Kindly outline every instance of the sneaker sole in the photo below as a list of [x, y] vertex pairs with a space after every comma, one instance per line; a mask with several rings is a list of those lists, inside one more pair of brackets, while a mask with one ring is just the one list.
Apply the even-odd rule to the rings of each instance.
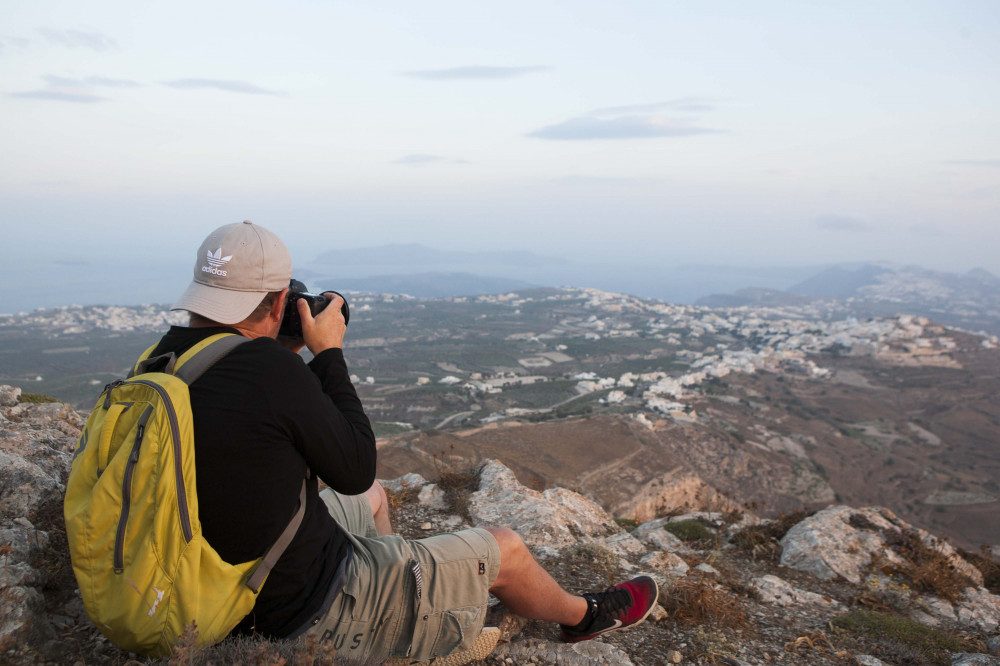
[[473, 661], [485, 659], [494, 650], [502, 634], [498, 627], [484, 627], [471, 648], [423, 662], [415, 662], [411, 659], [401, 658], [394, 658], [385, 662], [386, 666], [405, 666], [416, 663], [425, 664], [429, 666], [463, 666]]
[[652, 602], [644, 615], [636, 621], [627, 626], [610, 628], [600, 632], [583, 637], [575, 637], [569, 638], [561, 637], [562, 641], [566, 643], [575, 643], [593, 639], [603, 635], [617, 631], [627, 631], [641, 625], [649, 616], [658, 602], [659, 592], [659, 586], [655, 585], [656, 593]]

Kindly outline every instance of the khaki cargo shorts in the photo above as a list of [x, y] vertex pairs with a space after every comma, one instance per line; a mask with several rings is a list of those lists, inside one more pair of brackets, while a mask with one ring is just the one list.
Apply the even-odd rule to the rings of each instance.
[[496, 540], [487, 530], [476, 528], [410, 541], [396, 535], [378, 537], [369, 503], [365, 495], [345, 496], [326, 488], [320, 495], [333, 517], [345, 531], [354, 548], [354, 556], [347, 568], [346, 583], [326, 614], [305, 633], [318, 636], [321, 642], [331, 644], [336, 653], [352, 660], [375, 660], [396, 657], [424, 660], [471, 648], [483, 627], [489, 591], [499, 572], [500, 552]]

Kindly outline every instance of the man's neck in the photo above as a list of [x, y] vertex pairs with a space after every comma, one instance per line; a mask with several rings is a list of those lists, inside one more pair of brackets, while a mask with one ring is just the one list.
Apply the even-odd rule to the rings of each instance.
[[267, 325], [267, 321], [255, 322], [246, 320], [235, 324], [225, 324], [219, 323], [198, 315], [191, 314], [189, 318], [189, 328], [227, 327], [236, 330], [244, 337], [250, 339], [254, 339], [262, 337], [272, 337]]

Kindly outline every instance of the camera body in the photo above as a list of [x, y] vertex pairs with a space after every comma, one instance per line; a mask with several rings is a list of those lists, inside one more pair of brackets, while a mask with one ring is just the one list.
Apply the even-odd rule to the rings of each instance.
[[[313, 318], [319, 314], [330, 302], [323, 293], [310, 293], [304, 283], [293, 278], [290, 282], [288, 298], [278, 336], [296, 339], [303, 339], [302, 324], [298, 311], [297, 300], [306, 300]], [[345, 326], [349, 321], [350, 313], [346, 298], [344, 300], [341, 310], [345, 320]], [[332, 293], [344, 297], [336, 291], [326, 290]]]

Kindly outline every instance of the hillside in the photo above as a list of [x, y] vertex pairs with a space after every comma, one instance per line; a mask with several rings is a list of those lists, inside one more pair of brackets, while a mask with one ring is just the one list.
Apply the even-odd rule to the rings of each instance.
[[[641, 495], [655, 506], [657, 488], [695, 477], [739, 503], [755, 503], [763, 515], [838, 502], [886, 505], [905, 519], [971, 548], [1000, 542], [998, 522], [989, 518], [998, 507], [1000, 414], [994, 397], [1000, 390], [1000, 341], [906, 314], [862, 319], [844, 314], [843, 305], [822, 302], [731, 308], [679, 306], [589, 289], [537, 289], [492, 296], [431, 299], [354, 293], [346, 354], [356, 385], [383, 444], [383, 475], [433, 470], [433, 454], [458, 455], [471, 462], [494, 456], [507, 461], [526, 485], [570, 487], [588, 493], [610, 510], [626, 509], [623, 498]], [[49, 310], [0, 319], [0, 380], [31, 392], [47, 393], [89, 410], [103, 385], [122, 375], [137, 355], [177, 318], [162, 307], [92, 306]]]
[[[558, 487], [536, 491], [519, 483], [510, 469], [497, 460], [485, 460], [473, 469], [444, 466], [431, 482], [415, 474], [384, 482], [398, 533], [413, 538], [474, 524], [501, 524], [513, 527], [561, 584], [574, 591], [593, 590], [644, 571], [655, 577], [661, 590], [658, 607], [647, 622], [631, 630], [573, 646], [556, 642], [554, 626], [520, 619], [493, 601], [486, 622], [501, 629], [501, 643], [482, 664], [594, 665], [675, 663], [756, 666], [767, 664], [995, 664], [1000, 650], [1000, 567], [987, 554], [962, 553], [882, 508], [834, 506], [812, 515], [797, 513], [764, 523], [746, 511], [706, 512], [710, 506], [663, 505], [660, 517], [646, 522], [615, 520], [588, 497]], [[0, 546], [0, 654], [4, 663], [144, 663], [108, 644], [85, 616], [69, 565], [61, 516], [62, 491], [83, 419], [65, 404], [29, 402], [16, 388], [0, 386]], [[181, 642], [169, 664], [248, 663], [348, 663], [326, 643], [229, 642], [203, 652]]]

